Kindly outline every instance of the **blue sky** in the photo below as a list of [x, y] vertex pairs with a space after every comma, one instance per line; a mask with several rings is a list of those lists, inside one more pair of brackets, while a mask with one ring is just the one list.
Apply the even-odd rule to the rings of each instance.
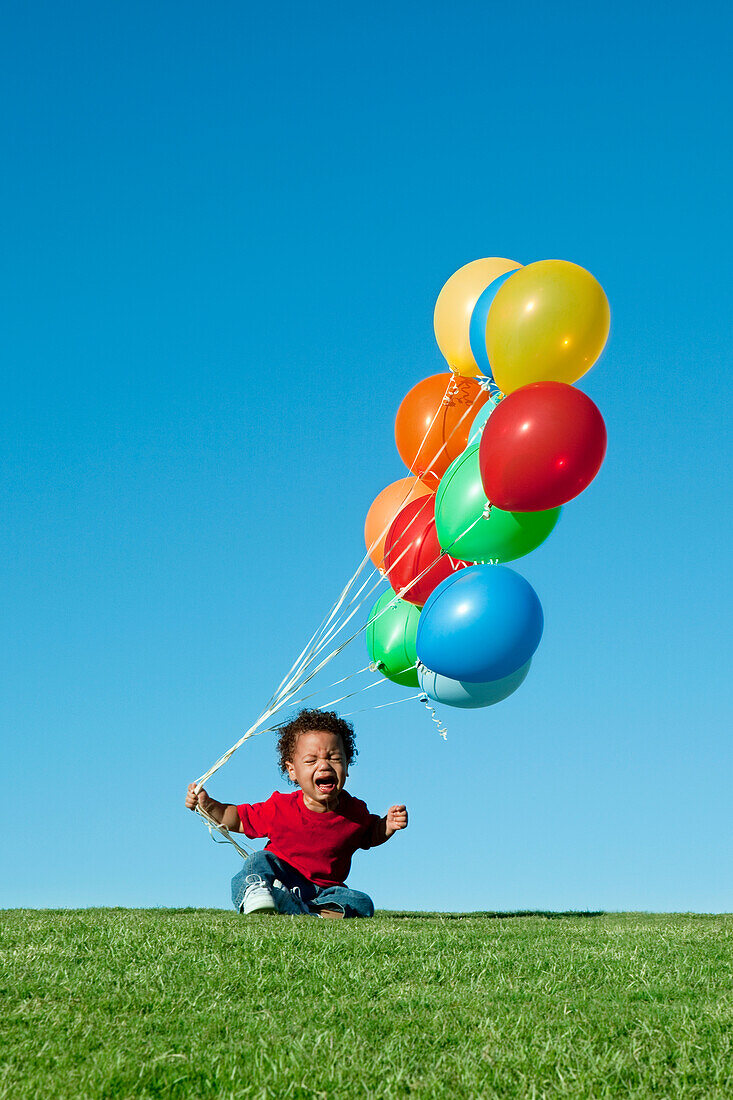
[[[733, 910], [730, 826], [731, 726], [724, 657], [731, 609], [727, 491], [730, 378], [730, 12], [721, 4], [650, 6], [415, 4], [259, 8], [224, 4], [12, 5], [0, 45], [5, 169], [0, 178], [5, 383], [1, 410], [3, 659], [0, 677], [6, 827], [0, 858], [0, 905], [226, 905], [237, 853], [215, 845], [182, 803], [184, 790], [251, 722], [361, 557], [363, 516], [378, 490], [404, 473], [393, 443], [394, 414], [406, 390], [444, 365], [432, 335], [432, 305], [453, 270], [480, 255], [570, 259], [590, 269], [605, 287], [612, 307], [612, 334], [602, 359], [580, 384], [602, 410], [610, 434], [607, 460], [589, 491], [568, 506], [548, 542], [515, 566], [532, 582], [545, 608], [545, 634], [525, 685], [504, 704], [471, 714], [441, 709], [450, 736], [444, 744], [418, 702], [356, 716], [360, 755], [349, 788], [378, 811], [405, 800], [411, 827], [380, 850], [358, 854], [350, 880], [384, 908]], [[270, 734], [245, 745], [208, 787], [218, 799], [263, 799], [278, 783]], [[350, 667], [366, 663], [356, 641]]]

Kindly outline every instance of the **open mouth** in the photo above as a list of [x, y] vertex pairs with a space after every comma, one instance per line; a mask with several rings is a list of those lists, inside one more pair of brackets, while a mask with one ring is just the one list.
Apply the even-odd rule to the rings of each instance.
[[316, 789], [321, 793], [327, 794], [336, 792], [337, 784], [334, 776], [328, 775], [323, 775], [315, 778], [315, 783]]

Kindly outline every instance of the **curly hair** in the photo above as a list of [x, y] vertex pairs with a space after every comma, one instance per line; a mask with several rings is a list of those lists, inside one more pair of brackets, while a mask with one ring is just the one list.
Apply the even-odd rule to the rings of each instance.
[[312, 731], [324, 731], [336, 734], [342, 740], [347, 768], [357, 755], [353, 726], [333, 711], [325, 711], [317, 709], [303, 709], [289, 722], [281, 726], [277, 746], [280, 770], [287, 777], [286, 763], [292, 759], [299, 736], [304, 733]]

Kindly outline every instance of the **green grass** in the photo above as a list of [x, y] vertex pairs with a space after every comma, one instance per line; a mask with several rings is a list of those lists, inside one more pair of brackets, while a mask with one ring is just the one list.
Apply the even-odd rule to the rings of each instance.
[[329, 921], [306, 918], [250, 917], [210, 910], [82, 910], [0, 912], [0, 1098], [246, 1098], [535, 1097], [733, 1097], [733, 916], [603, 914], [446, 916], [383, 914], [371, 921]]

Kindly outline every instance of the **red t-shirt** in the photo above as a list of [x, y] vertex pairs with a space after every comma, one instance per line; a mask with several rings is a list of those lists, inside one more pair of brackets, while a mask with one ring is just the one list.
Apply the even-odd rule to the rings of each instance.
[[359, 848], [367, 849], [373, 846], [374, 828], [381, 818], [369, 812], [365, 803], [341, 790], [337, 811], [314, 812], [304, 805], [302, 790], [290, 793], [274, 792], [267, 801], [253, 804], [244, 804], [237, 807], [245, 835], [251, 838], [269, 837], [266, 849], [292, 866], [314, 884], [324, 887], [343, 884], [349, 872], [353, 854]]

